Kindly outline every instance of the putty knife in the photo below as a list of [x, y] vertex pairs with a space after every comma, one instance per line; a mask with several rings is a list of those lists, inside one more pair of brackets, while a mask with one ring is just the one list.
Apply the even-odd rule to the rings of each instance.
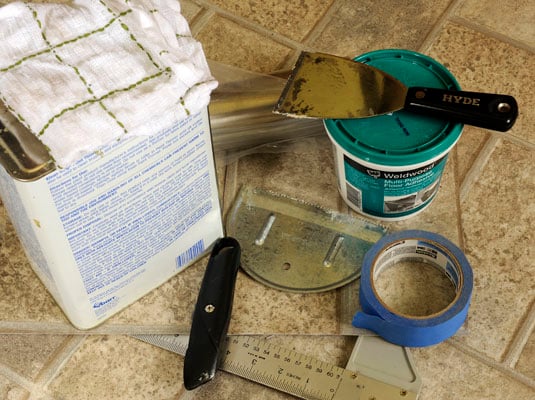
[[424, 87], [408, 87], [392, 76], [369, 65], [333, 55], [321, 53], [302, 52], [275, 107], [274, 112], [294, 117], [334, 119], [362, 118], [391, 113], [402, 109], [408, 111], [432, 116], [498, 131], [507, 131], [512, 127], [518, 114], [518, 106], [514, 98], [508, 95], [440, 89]]

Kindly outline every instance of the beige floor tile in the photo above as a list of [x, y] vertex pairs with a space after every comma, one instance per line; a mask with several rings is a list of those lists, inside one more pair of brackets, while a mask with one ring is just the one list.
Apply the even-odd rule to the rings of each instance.
[[482, 400], [528, 400], [533, 399], [534, 389], [524, 385], [503, 374], [498, 370], [488, 366], [466, 355], [447, 343], [427, 348], [411, 349], [417, 369], [421, 376], [423, 384], [419, 400], [455, 400], [459, 399]]
[[35, 380], [36, 376], [52, 357], [65, 340], [65, 336], [43, 335], [0, 335], [0, 362], [20, 375], [30, 380]]
[[23, 400], [27, 398], [29, 394], [27, 391], [22, 388], [11, 382], [0, 374], [0, 398], [7, 400]]
[[212, 0], [212, 3], [228, 11], [261, 25], [266, 28], [297, 41], [303, 40], [317, 22], [329, 8], [334, 0], [309, 0], [305, 2], [291, 2], [276, 0], [265, 1], [257, 0], [249, 1], [245, 2], [241, 0]]
[[425, 317], [442, 311], [455, 299], [455, 287], [445, 274], [429, 264], [410, 262], [401, 262], [379, 274], [375, 280], [375, 288], [377, 295], [389, 308], [405, 315]]
[[455, 159], [457, 163], [460, 183], [463, 182], [468, 172], [473, 165], [488, 139], [490, 134], [484, 130], [468, 126], [465, 126], [460, 139], [456, 145], [455, 150], [453, 151]]
[[531, 106], [535, 87], [533, 72], [535, 68], [535, 53], [518, 48], [455, 24], [447, 23], [429, 50], [429, 55], [446, 66], [457, 79], [464, 90], [509, 94], [515, 97], [519, 105], [519, 115], [515, 126], [507, 133], [535, 144], [535, 109]]
[[49, 394], [58, 399], [75, 399], [79, 400], [100, 399], [128, 400], [147, 399], [175, 399], [181, 390], [182, 380], [182, 365], [180, 356], [134, 339], [123, 336], [94, 336], [88, 338], [73, 356], [65, 365], [59, 374], [50, 384], [47, 389]]
[[339, 323], [337, 314], [338, 302], [337, 292], [333, 291], [316, 294], [302, 294], [283, 292], [266, 287], [255, 281], [245, 274], [241, 274], [236, 284], [235, 297], [232, 319], [229, 328], [229, 333], [267, 333], [282, 334], [286, 333], [295, 334], [335, 334], [339, 332]]
[[216, 61], [235, 66], [252, 71], [269, 73], [281, 69], [284, 62], [290, 53], [290, 49], [255, 32], [247, 29], [233, 22], [218, 15], [214, 15], [200, 32], [196, 35], [196, 39], [201, 42], [207, 58]]
[[331, 21], [312, 45], [322, 51], [347, 56], [354, 56], [368, 51], [387, 48], [403, 48], [413, 50], [418, 49], [433, 26], [450, 3], [446, 0], [435, 0], [426, 2], [405, 0], [401, 1], [383, 1], [379, 2], [371, 0], [359, 1], [345, 0], [337, 2], [340, 6]]
[[465, 0], [459, 9], [457, 15], [484, 26], [487, 28], [525, 43], [531, 46], [535, 46], [535, 6], [532, 0], [518, 0], [514, 2], [505, 2], [498, 0], [490, 0], [483, 2], [476, 0]]
[[65, 317], [51, 296], [31, 268], [13, 228], [9, 221], [3, 206], [0, 211], [0, 321], [53, 321], [66, 322]]
[[519, 372], [534, 380], [535, 380], [535, 332], [530, 335], [526, 344], [516, 365], [515, 369]]
[[460, 340], [483, 352], [493, 359], [500, 360], [519, 323], [533, 299], [534, 289], [532, 284], [533, 268], [533, 251], [534, 236], [532, 228], [532, 219], [535, 212], [535, 193], [533, 152], [504, 141], [498, 145], [481, 175], [480, 179], [476, 182], [462, 207], [462, 223], [465, 239], [465, 250], [474, 270], [475, 285], [472, 304], [468, 320], [470, 334]]

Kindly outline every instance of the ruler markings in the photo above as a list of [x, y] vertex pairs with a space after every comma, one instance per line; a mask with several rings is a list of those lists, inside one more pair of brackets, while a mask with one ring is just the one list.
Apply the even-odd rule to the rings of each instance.
[[[230, 337], [228, 344], [225, 359], [220, 369], [233, 373], [262, 384], [308, 400], [333, 400], [341, 383], [343, 369], [339, 367], [312, 358], [288, 349], [284, 349], [278, 346], [263, 346], [258, 339], [249, 337], [244, 340], [240, 337]], [[250, 368], [242, 369], [238, 367], [248, 363]], [[241, 354], [240, 349], [246, 349], [246, 354]]]
[[[257, 337], [249, 336], [230, 336], [227, 340], [221, 359], [220, 369], [266, 386], [289, 394], [305, 400], [413, 400], [417, 399], [417, 394], [394, 385], [374, 379], [360, 373], [351, 371], [343, 368], [279, 346]], [[138, 335], [137, 338], [178, 353], [184, 355], [187, 345], [183, 337], [168, 335]]]

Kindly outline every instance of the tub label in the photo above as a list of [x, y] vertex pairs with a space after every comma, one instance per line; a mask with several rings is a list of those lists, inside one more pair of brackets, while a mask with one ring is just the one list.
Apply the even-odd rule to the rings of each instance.
[[344, 155], [344, 165], [347, 199], [358, 210], [371, 215], [382, 217], [397, 217], [413, 213], [430, 202], [438, 190], [439, 184], [447, 159], [447, 155], [426, 165], [413, 170], [386, 171], [367, 167]]

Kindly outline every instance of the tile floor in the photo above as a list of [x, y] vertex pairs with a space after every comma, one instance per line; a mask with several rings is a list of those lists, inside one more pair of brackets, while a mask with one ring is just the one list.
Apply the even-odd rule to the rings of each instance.
[[[513, 2], [465, 0], [398, 1], [310, 0], [300, 2], [219, 0], [182, 0], [181, 5], [196, 38], [201, 41], [209, 59], [255, 72], [268, 73], [290, 69], [300, 51], [308, 48], [350, 57], [374, 49], [397, 47], [424, 52], [447, 66], [466, 90], [512, 93], [520, 104], [519, 120], [508, 135], [467, 127], [450, 157], [437, 199], [426, 211], [403, 222], [389, 224], [392, 230], [415, 228], [438, 232], [461, 246], [473, 266], [475, 281], [473, 299], [467, 322], [461, 333], [439, 345], [411, 351], [423, 381], [420, 399], [531, 399], [535, 397], [535, 287], [533, 283], [534, 265], [535, 168], [532, 161], [535, 149], [535, 113], [531, 105], [535, 88], [535, 2], [527, 0]], [[186, 333], [205, 261], [201, 261], [93, 331], [81, 332], [72, 328], [29, 267], [5, 212], [0, 208], [0, 399], [62, 400], [67, 399], [284, 399], [288, 396], [221, 372], [214, 381], [195, 392], [185, 392], [182, 385], [182, 357], [126, 336], [132, 333]], [[347, 360], [355, 339], [348, 326], [343, 301], [355, 286], [329, 293], [309, 296], [288, 294], [264, 288], [241, 273], [238, 279], [231, 333], [270, 335], [269, 340], [342, 366]], [[338, 211], [349, 211], [337, 193], [332, 157], [326, 137], [319, 137], [306, 141], [304, 146], [272, 154], [258, 153], [218, 167], [223, 205], [228, 210], [239, 187], [245, 183], [290, 194]]]

